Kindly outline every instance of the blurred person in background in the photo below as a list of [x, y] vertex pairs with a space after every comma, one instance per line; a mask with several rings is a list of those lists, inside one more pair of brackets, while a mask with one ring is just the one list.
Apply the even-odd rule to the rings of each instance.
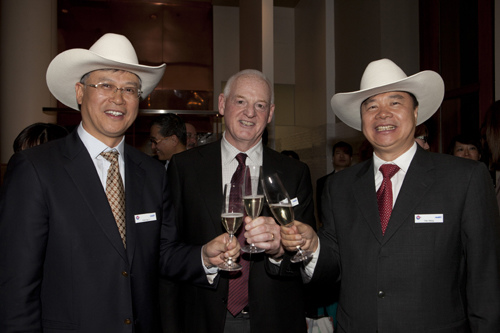
[[186, 142], [186, 149], [190, 149], [196, 147], [198, 139], [197, 138], [197, 132], [195, 127], [191, 123], [187, 123], [185, 124], [186, 128], [187, 139]]
[[500, 99], [491, 105], [487, 112], [484, 123], [482, 127], [482, 132], [484, 140], [484, 154], [487, 154], [486, 158], [482, 158], [487, 162], [495, 187], [497, 202], [500, 208]]
[[14, 152], [18, 152], [50, 141], [64, 137], [68, 134], [68, 131], [63, 127], [59, 125], [50, 123], [42, 123], [38, 122], [40, 123], [35, 123], [23, 129], [18, 135], [14, 141], [13, 146]]
[[165, 161], [165, 168], [167, 169], [170, 160], [174, 154], [182, 152], [186, 150], [186, 142], [187, 140], [186, 127], [184, 122], [178, 115], [171, 113], [159, 116], [152, 121], [150, 132], [150, 139], [152, 152], [157, 155], [160, 161]]
[[448, 149], [448, 153], [455, 156], [470, 159], [478, 162], [481, 158], [482, 150], [481, 143], [479, 138], [471, 134], [459, 134], [453, 138], [450, 144]]
[[428, 139], [429, 135], [428, 130], [425, 124], [421, 124], [416, 127], [414, 137], [415, 135], [415, 140], [420, 146], [426, 150], [430, 150], [430, 147], [428, 143]]

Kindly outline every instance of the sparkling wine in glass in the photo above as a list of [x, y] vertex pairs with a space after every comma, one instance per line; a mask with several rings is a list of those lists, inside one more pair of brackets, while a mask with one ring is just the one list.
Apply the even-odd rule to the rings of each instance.
[[[293, 206], [289, 196], [278, 175], [276, 173], [272, 175], [263, 177], [262, 182], [265, 195], [267, 201], [270, 209], [275, 218], [282, 226], [289, 227], [293, 227], [294, 215]], [[296, 263], [312, 258], [312, 252], [302, 250], [300, 246], [297, 246], [297, 253], [292, 257], [291, 262]]]
[[[254, 219], [260, 216], [263, 207], [264, 201], [264, 196], [261, 181], [262, 167], [254, 165], [247, 165], [245, 171], [244, 184], [242, 188], [243, 194], [243, 199], [245, 208], [247, 215]], [[266, 250], [257, 247], [253, 244], [246, 245], [242, 247], [242, 251], [249, 253], [258, 253], [263, 252]]]
[[[235, 232], [239, 229], [243, 221], [244, 215], [244, 210], [242, 196], [241, 185], [237, 184], [229, 183], [224, 185], [224, 192], [221, 216], [222, 223], [229, 235], [229, 244], [234, 237]], [[218, 265], [221, 270], [230, 271], [236, 271], [241, 270], [242, 266], [233, 261], [232, 257], [229, 257], [225, 262]]]

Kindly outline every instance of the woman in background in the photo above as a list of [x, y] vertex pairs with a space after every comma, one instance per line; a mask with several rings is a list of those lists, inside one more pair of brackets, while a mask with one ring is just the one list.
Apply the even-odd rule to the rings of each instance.
[[68, 131], [62, 126], [50, 123], [34, 123], [21, 131], [14, 141], [13, 148], [16, 153], [23, 150], [42, 144], [49, 141], [61, 138], [67, 135]]

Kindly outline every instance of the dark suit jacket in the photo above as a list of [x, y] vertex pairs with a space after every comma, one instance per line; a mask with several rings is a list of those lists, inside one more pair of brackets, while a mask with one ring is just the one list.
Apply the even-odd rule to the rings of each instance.
[[[222, 201], [221, 141], [176, 154], [172, 159], [168, 169], [169, 180], [176, 214], [177, 230], [180, 240], [196, 247], [195, 258], [186, 253], [178, 256], [179, 248], [171, 252], [170, 259], [178, 261], [166, 265], [172, 269], [169, 275], [175, 279], [184, 279], [186, 275], [193, 277], [194, 270], [203, 270], [200, 255], [201, 246], [224, 232], [220, 216]], [[249, 282], [249, 300], [252, 332], [305, 332], [305, 320], [301, 278], [298, 270], [300, 265], [290, 264], [288, 254], [277, 271], [264, 254], [252, 255]], [[190, 284], [178, 284], [180, 298], [172, 301], [172, 307], [182, 307], [180, 322], [184, 332], [223, 332], [228, 291], [228, 280], [225, 272], [220, 272], [212, 286], [207, 283], [205, 273], [201, 274], [202, 279]], [[314, 210], [309, 169], [305, 164], [278, 153], [268, 148], [264, 148], [263, 157], [263, 168], [265, 174], [277, 172], [291, 197], [297, 197], [300, 204], [294, 208], [296, 219], [314, 225]], [[271, 217], [269, 210], [265, 208], [263, 214]]]
[[320, 225], [321, 225], [321, 214], [322, 208], [321, 204], [322, 202], [321, 198], [324, 191], [325, 185], [328, 178], [329, 177], [334, 175], [335, 171], [332, 172], [318, 179], [316, 183], [316, 210]]
[[[325, 228], [320, 232], [321, 250], [313, 279], [341, 278], [340, 301], [337, 315], [339, 332], [385, 332], [389, 333], [456, 332], [500, 332], [500, 292], [499, 215], [489, 175], [483, 164], [443, 154], [429, 153], [418, 147], [396, 201], [385, 235], [382, 237], [376, 197], [372, 159], [347, 169], [328, 180], [323, 203]], [[443, 223], [415, 223], [424, 214], [443, 214]]]
[[[160, 229], [166, 207], [166, 175], [164, 166], [126, 144], [124, 153], [125, 167], [127, 249], [125, 250], [103, 188], [89, 154], [75, 131], [65, 138], [26, 150], [13, 156], [9, 164], [0, 200], [0, 332], [107, 332], [159, 332], [158, 289]], [[134, 214], [156, 213], [156, 221], [141, 223], [134, 222]]]

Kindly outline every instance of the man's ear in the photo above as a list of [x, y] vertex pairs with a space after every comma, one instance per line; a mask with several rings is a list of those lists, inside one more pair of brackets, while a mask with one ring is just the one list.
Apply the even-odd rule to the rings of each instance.
[[75, 84], [75, 90], [77, 102], [80, 106], [82, 103], [84, 92], [84, 88], [85, 88], [83, 84], [79, 82]]
[[274, 113], [275, 108], [275, 104], [272, 104], [270, 108], [270, 110], [267, 122], [268, 124], [272, 121]]
[[224, 115], [225, 105], [225, 97], [223, 93], [222, 92], [219, 96], [218, 101], [218, 105], [219, 113], [222, 117]]

